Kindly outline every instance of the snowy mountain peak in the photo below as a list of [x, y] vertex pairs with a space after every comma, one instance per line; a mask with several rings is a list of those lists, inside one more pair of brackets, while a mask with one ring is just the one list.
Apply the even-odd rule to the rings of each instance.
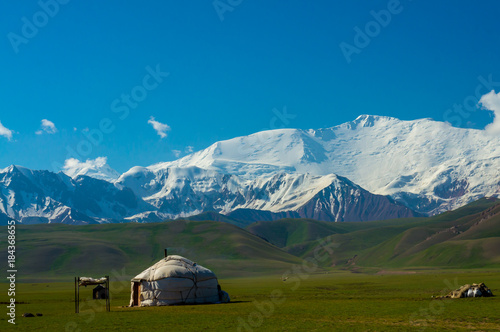
[[21, 172], [21, 169], [25, 169], [24, 167], [17, 165], [10, 165], [1, 171], [1, 173], [6, 173]]
[[391, 117], [386, 116], [370, 115], [364, 114], [359, 116], [354, 120], [341, 125], [339, 126], [345, 128], [353, 130], [364, 128], [372, 127], [376, 125], [381, 126], [379, 125], [385, 126], [390, 123], [401, 122], [399, 119]]
[[383, 118], [386, 119], [393, 119], [389, 118], [372, 115], [371, 115], [364, 114], [359, 116], [353, 121], [352, 122], [360, 126], [361, 127], [372, 127], [376, 121], [377, 121]]
[[7, 167], [1, 170], [0, 169], [0, 173], [12, 173], [14, 170], [16, 166], [15, 165], [11, 165]]
[[402, 121], [400, 119], [388, 116], [375, 115], [365, 114], [360, 114], [354, 121], [354, 122], [365, 121], [365, 120], [374, 121], [384, 120], [391, 121]]
[[22, 166], [16, 165], [11, 165], [1, 171], [0, 173], [16, 174], [17, 173], [21, 174], [26, 177], [30, 179], [33, 175], [33, 170], [31, 170]]
[[315, 175], [339, 174], [373, 193], [390, 196], [422, 213], [434, 214], [452, 208], [458, 207], [486, 195], [497, 195], [500, 175], [500, 143], [496, 138], [489, 135], [483, 130], [456, 128], [446, 123], [426, 118], [406, 121], [391, 117], [364, 114], [352, 121], [330, 128], [314, 130], [284, 129], [265, 131], [216, 143], [206, 149], [172, 162], [155, 165], [159, 168], [195, 166], [237, 176], [248, 181], [282, 172], [291, 173], [309, 173]]
[[274, 213], [282, 217], [292, 215], [336, 221], [347, 220], [370, 220], [414, 215], [412, 210], [425, 215], [431, 215], [461, 206], [485, 196], [500, 196], [500, 140], [482, 130], [455, 128], [446, 123], [425, 119], [406, 121], [384, 116], [362, 115], [355, 120], [330, 128], [314, 130], [287, 129], [271, 130], [218, 142], [205, 149], [176, 160], [147, 167], [134, 167], [120, 176], [106, 164], [106, 157], [82, 162], [73, 159], [66, 162], [64, 172], [69, 176], [43, 171], [35, 171], [12, 165], [0, 173], [0, 212], [29, 222], [34, 215], [52, 220], [62, 220], [70, 214], [73, 221], [81, 213], [91, 222], [118, 220], [155, 221], [188, 216], [208, 211], [230, 214], [239, 210], [262, 211], [258, 218]]

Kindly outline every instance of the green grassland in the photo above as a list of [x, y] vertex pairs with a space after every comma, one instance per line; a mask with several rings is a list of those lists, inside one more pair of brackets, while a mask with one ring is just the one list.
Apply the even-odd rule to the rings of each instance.
[[328, 261], [323, 262], [324, 267], [334, 267], [355, 270], [363, 270], [363, 268], [396, 269], [429, 268], [500, 268], [500, 205], [497, 200], [482, 199], [465, 207], [430, 218], [415, 218], [357, 223], [331, 223], [308, 220], [284, 220], [273, 222], [260, 222], [250, 225], [247, 230], [297, 257], [305, 258], [312, 257], [319, 240], [328, 238], [328, 241], [336, 244], [335, 250], [331, 253]]
[[[168, 248], [170, 254], [182, 255], [207, 267], [219, 271], [218, 275], [225, 277], [237, 277], [267, 274], [285, 269], [294, 264], [299, 263], [300, 259], [284, 251], [238, 227], [223, 222], [185, 221], [172, 221], [163, 223], [141, 224], [136, 223], [80, 226], [58, 225], [42, 225], [18, 226], [16, 235], [17, 245], [17, 264], [21, 280], [30, 281], [53, 281], [68, 280], [68, 277], [88, 275], [119, 275], [125, 280], [138, 274], [164, 256], [164, 248]], [[1, 251], [0, 261], [7, 261], [6, 251]]]
[[[359, 271], [390, 269], [439, 268], [500, 268], [500, 204], [495, 200], [484, 199], [460, 209], [430, 218], [415, 218], [380, 221], [332, 223], [303, 219], [287, 219], [270, 222], [257, 222], [244, 229], [223, 221], [199, 221], [183, 220], [146, 224], [133, 223], [79, 226], [63, 225], [44, 225], [16, 226], [16, 264], [21, 273], [19, 278], [27, 282], [62, 281], [77, 275], [120, 275], [123, 280], [136, 275], [163, 257], [163, 249], [168, 248], [170, 254], [182, 255], [214, 270], [220, 277], [247, 277], [279, 273], [304, 259], [313, 259], [318, 253], [318, 244], [329, 242], [335, 248], [327, 252], [328, 258], [317, 262], [324, 271], [332, 268]], [[7, 262], [7, 250], [1, 250], [0, 261]], [[6, 231], [6, 227], [1, 227], [2, 234]]]
[[[10, 326], [4, 314], [0, 319], [1, 330], [92, 331], [148, 331], [152, 330], [169, 331], [237, 330], [246, 331], [390, 331], [481, 330], [500, 330], [500, 297], [434, 300], [432, 296], [442, 295], [461, 284], [483, 281], [496, 293], [500, 293], [498, 271], [472, 271], [423, 272], [412, 274], [359, 274], [343, 271], [336, 271], [328, 273], [308, 273], [302, 268], [299, 273], [285, 281], [278, 276], [226, 279], [220, 279], [221, 286], [231, 295], [232, 303], [226, 304], [159, 307], [145, 308], [128, 308], [130, 286], [128, 282], [112, 282], [111, 287], [111, 312], [104, 312], [104, 301], [90, 300], [91, 287], [83, 288], [80, 314], [74, 314], [74, 296], [72, 283], [19, 283], [16, 300], [27, 303], [17, 305], [16, 327]], [[23, 312], [42, 313], [43, 317], [25, 318], [20, 316]]]
[[[367, 222], [330, 223], [304, 219], [290, 219], [254, 223], [244, 229], [223, 221], [181, 220], [148, 224], [117, 224], [78, 226], [60, 225], [16, 226], [17, 310], [17, 330], [77, 331], [139, 331], [152, 329], [186, 331], [216, 330], [309, 331], [353, 330], [357, 331], [452, 330], [500, 330], [500, 297], [450, 300], [434, 299], [466, 283], [485, 282], [495, 295], [500, 293], [500, 205], [497, 200], [483, 199], [465, 207], [430, 218], [415, 218]], [[145, 308], [128, 308], [130, 292], [130, 279], [163, 257], [163, 248], [168, 248], [170, 254], [182, 255], [212, 269], [218, 276], [223, 289], [230, 294], [232, 302], [228, 304]], [[112, 311], [106, 314], [103, 302], [88, 300], [92, 287], [82, 288], [81, 314], [74, 314], [74, 276], [99, 276], [111, 276]], [[8, 316], [3, 312], [0, 316], [0, 330], [14, 328], [7, 323]], [[8, 302], [7, 283], [1, 283], [0, 302]], [[21, 318], [23, 312], [42, 313], [43, 317]], [[7, 263], [7, 251], [1, 250], [0, 260]], [[5, 238], [5, 226], [0, 235]]]

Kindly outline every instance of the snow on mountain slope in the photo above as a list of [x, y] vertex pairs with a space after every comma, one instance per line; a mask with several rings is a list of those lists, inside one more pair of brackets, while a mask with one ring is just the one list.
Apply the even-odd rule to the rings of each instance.
[[81, 224], [126, 221], [144, 222], [187, 217], [209, 211], [215, 211], [227, 214], [239, 209], [242, 218], [253, 211], [267, 211], [274, 219], [274, 213], [307, 217], [330, 221], [363, 221], [400, 215], [405, 217], [414, 215], [411, 210], [401, 205], [395, 204], [386, 197], [372, 194], [346, 179], [331, 174], [324, 176], [301, 174], [276, 173], [250, 180], [212, 170], [195, 167], [150, 169], [137, 166], [124, 174], [114, 183], [86, 176], [78, 176], [73, 179], [62, 173], [57, 174], [47, 171], [34, 171], [14, 165], [0, 173], [0, 222], [6, 216], [25, 224], [38, 223], [72, 223]]
[[249, 199], [243, 204], [237, 205], [232, 209], [247, 209], [264, 210], [273, 212], [292, 211], [303, 205], [309, 201], [321, 190], [333, 184], [340, 185], [341, 180], [336, 176], [332, 174], [325, 176], [315, 176], [308, 174], [297, 174], [279, 173], [269, 177], [261, 177], [248, 184], [245, 195]]
[[0, 172], [0, 213], [27, 222], [111, 222], [119, 220], [153, 221], [190, 216], [207, 211], [215, 211], [226, 214], [251, 215], [255, 218], [286, 216], [299, 216], [331, 221], [366, 220], [413, 216], [415, 211], [429, 215], [458, 207], [484, 196], [500, 196], [500, 139], [481, 130], [455, 128], [445, 123], [425, 119], [404, 121], [388, 117], [362, 115], [355, 120], [335, 127], [316, 130], [283, 129], [267, 131], [216, 143], [206, 149], [175, 161], [144, 167], [134, 167], [120, 176], [106, 164], [105, 158], [80, 162], [72, 159], [66, 163], [65, 174], [31, 170], [14, 165]]
[[316, 130], [283, 129], [263, 132], [216, 143], [206, 149], [187, 156], [176, 161], [154, 165], [150, 168], [181, 167], [195, 166], [230, 174], [236, 174], [250, 180], [265, 174], [275, 174], [280, 172], [309, 173], [317, 175], [337, 174], [345, 177], [376, 194], [389, 195], [420, 212], [433, 214], [463, 205], [480, 197], [498, 194], [500, 175], [500, 140], [482, 130], [455, 128], [446, 123], [425, 119], [406, 121], [380, 116], [362, 115], [353, 121], [329, 128]]
[[157, 208], [163, 218], [171, 218], [179, 216], [187, 216], [205, 211], [212, 210], [227, 213], [240, 208], [266, 210], [275, 212], [293, 210], [309, 201], [317, 192], [331, 184], [337, 177], [333, 175], [317, 176], [282, 173], [259, 177], [254, 180], [247, 180], [234, 175], [224, 174], [214, 170], [208, 170], [192, 166], [181, 168], [149, 168], [135, 167], [122, 175], [116, 182], [116, 186], [131, 188], [136, 195]]
[[[202, 169], [194, 166], [165, 168], [155, 166], [150, 168], [135, 167], [120, 177], [115, 184], [117, 186], [131, 188], [136, 195], [155, 208], [156, 210], [127, 217], [128, 220], [141, 221], [154, 221], [182, 217], [186, 217], [208, 211], [216, 211], [227, 215], [235, 210], [266, 211], [275, 213], [292, 212], [304, 217], [330, 221], [359, 221], [398, 216], [408, 217], [415, 215], [410, 209], [390, 201], [387, 197], [374, 195], [344, 178], [331, 174], [323, 176], [282, 172], [258, 176], [253, 181], [233, 174], [225, 174], [215, 170]], [[380, 206], [376, 207], [366, 202], [378, 201]], [[306, 210], [300, 208], [307, 205]]]
[[372, 194], [345, 178], [337, 177], [337, 181], [332, 182], [329, 186], [322, 189], [312, 198], [302, 205], [296, 211], [301, 217], [320, 220], [352, 221], [353, 220], [364, 221], [411, 217], [416, 216], [413, 211], [402, 205], [396, 205], [391, 199], [386, 196]]
[[85, 176], [79, 176], [73, 179], [62, 173], [54, 173], [47, 171], [35, 171], [17, 166], [11, 166], [0, 172], [0, 213], [26, 224], [37, 223], [96, 223], [120, 220], [132, 213], [149, 208], [146, 202], [136, 198], [131, 189], [125, 188], [119, 189], [109, 182]]
[[175, 167], [181, 168], [193, 166], [206, 169], [210, 169], [225, 173], [238, 175], [248, 179], [254, 179], [259, 175], [285, 171], [292, 172], [296, 169], [292, 166], [296, 161], [297, 156], [303, 153], [303, 143], [300, 132], [294, 129], [279, 129], [281, 130], [266, 131], [225, 141], [218, 142], [206, 149], [187, 156], [176, 161], [157, 164], [149, 167], [153, 170]]

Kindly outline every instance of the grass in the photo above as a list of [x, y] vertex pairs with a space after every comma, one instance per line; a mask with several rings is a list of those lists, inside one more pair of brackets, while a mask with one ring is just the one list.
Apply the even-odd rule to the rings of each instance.
[[[163, 257], [163, 248], [168, 248], [170, 254], [182, 255], [218, 272], [221, 277], [236, 277], [267, 274], [285, 269], [294, 264], [299, 263], [300, 259], [274, 246], [260, 238], [238, 227], [224, 222], [202, 221], [172, 221], [163, 223], [141, 224], [137, 223], [78, 226], [64, 225], [42, 225], [16, 226], [16, 240], [17, 244], [16, 263], [19, 270], [24, 272], [19, 276], [26, 281], [57, 281], [75, 275], [104, 275], [116, 271], [126, 270], [125, 280], [136, 275]], [[7, 261], [7, 251], [0, 252], [0, 261]], [[5, 236], [6, 227], [2, 227], [0, 236]]]
[[[292, 276], [284, 283], [278, 275], [252, 278], [220, 279], [220, 284], [230, 294], [232, 302], [228, 304], [142, 308], [127, 308], [131, 289], [128, 282], [113, 282], [111, 286], [112, 301], [110, 313], [104, 312], [104, 301], [82, 300], [80, 314], [74, 314], [74, 302], [73, 283], [19, 283], [16, 300], [29, 303], [17, 305], [17, 316], [15, 329], [7, 323], [5, 314], [0, 316], [1, 330], [94, 331], [139, 331], [162, 330], [189, 331], [214, 330], [235, 330], [290, 331], [351, 331], [457, 330], [500, 330], [500, 297], [447, 300], [432, 299], [431, 296], [443, 295], [453, 288], [466, 283], [485, 282], [495, 293], [499, 294], [498, 271], [423, 271], [413, 274], [358, 274], [336, 271], [326, 274], [307, 274], [302, 266], [298, 268], [301, 273]], [[27, 318], [21, 317], [23, 312], [42, 313], [43, 317]], [[92, 287], [82, 288], [82, 298], [90, 296]], [[2, 301], [8, 300], [2, 295]]]
[[[481, 267], [500, 268], [500, 204], [484, 199], [460, 209], [430, 218], [415, 218], [379, 221], [333, 223], [301, 219], [295, 220], [287, 219], [270, 222], [259, 222], [249, 226], [246, 230], [225, 222], [211, 221], [187, 221], [183, 220], [146, 224], [114, 224], [81, 226], [61, 225], [17, 225], [16, 240], [17, 244], [16, 261], [19, 270], [24, 271], [20, 278], [26, 281], [55, 281], [76, 275], [103, 275], [116, 271], [126, 270], [123, 280], [134, 276], [163, 257], [163, 249], [168, 248], [170, 254], [182, 255], [215, 271], [222, 277], [242, 277], [272, 274], [284, 270], [306, 258], [314, 256], [319, 240], [328, 237], [327, 242], [337, 244], [334, 252], [329, 254], [329, 259], [321, 262], [322, 267], [327, 269], [333, 266], [349, 269], [434, 267], [463, 268], [477, 268]], [[7, 251], [0, 251], [0, 261], [7, 261]], [[6, 227], [1, 227], [0, 236], [5, 236]]]
[[262, 222], [250, 225], [247, 229], [291, 254], [301, 258], [312, 257], [318, 243], [318, 239], [328, 237], [328, 241], [338, 244], [329, 260], [324, 262], [324, 267], [336, 266], [349, 269], [390, 267], [395, 268], [429, 267], [448, 268], [477, 268], [481, 267], [500, 268], [500, 206], [497, 200], [482, 199], [465, 207], [430, 218], [415, 218], [368, 222], [325, 223], [308, 220], [284, 220], [273, 222]]
[[[485, 282], [495, 294], [500, 295], [500, 206], [495, 201], [484, 199], [460, 209], [430, 218], [416, 218], [357, 223], [330, 223], [307, 220], [287, 220], [257, 223], [248, 227], [248, 231], [224, 222], [179, 220], [165, 223], [93, 225], [85, 226], [53, 225], [18, 226], [16, 234], [18, 280], [16, 292], [17, 308], [17, 323], [15, 327], [8, 324], [5, 312], [0, 314], [0, 330], [95, 331], [148, 331], [153, 330], [198, 331], [202, 330], [329, 331], [482, 330], [500, 330], [500, 301], [498, 297], [450, 300], [432, 299], [467, 283]], [[212, 269], [220, 278], [220, 285], [231, 295], [230, 304], [144, 308], [128, 308], [130, 293], [129, 279], [163, 257], [163, 248], [169, 248], [169, 253], [182, 255]], [[111, 277], [112, 312], [104, 313], [104, 302], [85, 299], [91, 295], [92, 287], [82, 288], [81, 314], [74, 314], [73, 276], [107, 276]], [[318, 240], [326, 237], [334, 247], [318, 250]], [[42, 313], [43, 317], [21, 318], [23, 312]], [[0, 293], [0, 302], [8, 302], [6, 287]], [[321, 266], [301, 259], [315, 257]], [[0, 261], [7, 261], [6, 250], [0, 252]]]

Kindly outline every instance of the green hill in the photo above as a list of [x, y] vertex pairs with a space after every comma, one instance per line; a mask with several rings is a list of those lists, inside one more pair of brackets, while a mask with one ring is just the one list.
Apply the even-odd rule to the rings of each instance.
[[275, 221], [263, 221], [254, 223], [247, 227], [247, 230], [252, 233], [281, 248], [316, 240], [332, 234], [340, 233], [340, 234], [348, 232], [347, 223], [336, 223], [312, 220], [308, 219], [283, 219]]
[[211, 211], [207, 212], [205, 212], [200, 214], [189, 217], [183, 218], [179, 218], [176, 220], [198, 221], [212, 221], [223, 222], [238, 226], [238, 227], [243, 228], [249, 224], [250, 223], [246, 222], [215, 212]]
[[448, 218], [450, 213], [436, 217], [433, 223], [427, 223], [408, 230], [397, 236], [381, 243], [359, 258], [358, 262], [362, 265], [391, 266], [397, 267], [420, 266], [476, 268], [498, 266], [500, 262], [500, 205], [496, 204], [478, 213], [476, 209], [469, 210], [477, 213], [466, 215], [456, 218]]
[[[134, 223], [79, 226], [63, 225], [34, 225], [17, 227], [17, 259], [16, 263], [20, 278], [35, 280], [59, 279], [74, 276], [117, 274], [126, 278], [136, 275], [164, 256], [164, 248], [168, 248], [168, 253], [181, 255], [213, 270], [218, 276], [233, 277], [275, 273], [280, 274], [294, 264], [301, 263], [299, 259], [240, 228], [227, 223], [208, 221], [173, 221], [161, 223], [141, 224]], [[0, 258], [4, 263], [7, 259], [5, 250], [0, 253]]]
[[250, 225], [248, 230], [288, 252], [302, 258], [313, 257], [320, 239], [335, 244], [335, 250], [329, 254], [329, 259], [323, 263], [325, 267], [333, 266], [352, 269], [367, 267], [388, 268], [429, 267], [459, 268], [500, 266], [500, 205], [496, 199], [483, 199], [461, 208], [430, 218], [414, 218], [367, 222], [324, 223], [308, 220], [282, 220], [278, 222], [261, 222]]
[[[335, 268], [357, 270], [416, 268], [469, 268], [500, 267], [500, 205], [497, 200], [483, 199], [465, 207], [430, 218], [414, 218], [367, 222], [352, 222], [334, 223], [303, 219], [286, 219], [269, 222], [258, 222], [251, 225], [245, 230], [227, 222], [179, 220], [159, 223], [141, 224], [134, 223], [79, 226], [45, 224], [16, 227], [16, 267], [18, 271], [18, 278], [32, 281], [69, 279], [74, 276], [93, 276], [110, 275], [117, 279], [127, 279], [139, 273], [163, 257], [163, 249], [168, 248], [170, 254], [182, 255], [211, 269], [220, 277], [240, 277], [273, 274], [281, 275], [296, 264], [304, 264], [302, 259], [321, 254], [326, 258], [318, 263], [324, 268]], [[334, 244], [325, 257], [325, 249], [319, 249], [318, 243]], [[0, 260], [7, 261], [7, 250], [0, 251]], [[1, 228], [5, 236], [6, 227]]]

